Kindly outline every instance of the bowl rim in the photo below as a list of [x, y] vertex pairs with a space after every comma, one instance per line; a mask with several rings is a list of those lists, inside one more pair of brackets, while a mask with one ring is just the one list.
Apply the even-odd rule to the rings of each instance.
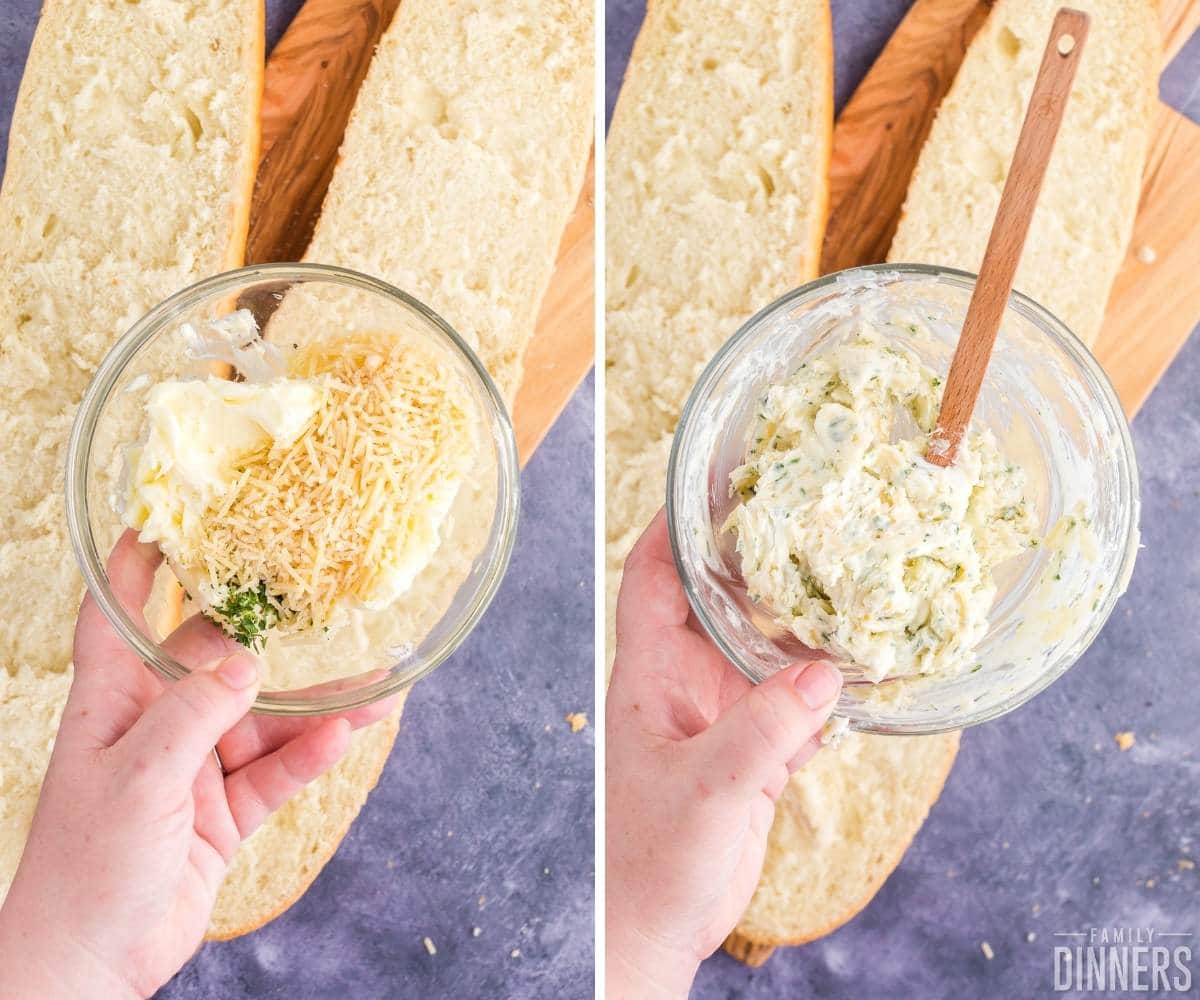
[[[1064, 657], [1054, 670], [1042, 671], [1034, 682], [987, 707], [931, 721], [895, 723], [863, 719], [850, 719], [835, 710], [832, 717], [845, 719], [853, 731], [891, 735], [927, 735], [957, 731], [992, 720], [1019, 707], [1044, 690], [1080, 660], [1105, 626], [1131, 575], [1138, 548], [1140, 512], [1139, 472], [1129, 422], [1110, 378], [1091, 351], [1065, 323], [1035, 300], [1014, 288], [1005, 307], [1017, 313], [1054, 340], [1100, 388], [1099, 401], [1113, 413], [1128, 474], [1124, 530], [1125, 543], [1116, 577], [1117, 585], [1108, 589], [1103, 606], [1093, 617], [1073, 657]], [[973, 290], [978, 274], [954, 267], [913, 263], [881, 263], [852, 267], [825, 275], [794, 288], [755, 313], [726, 340], [703, 369], [689, 393], [675, 430], [667, 468], [666, 503], [668, 534], [675, 566], [691, 607], [708, 636], [739, 671], [755, 685], [765, 679], [750, 668], [738, 651], [715, 625], [699, 595], [697, 584], [682, 555], [679, 516], [675, 506], [676, 487], [684, 446], [691, 443], [694, 413], [708, 398], [708, 388], [741, 342], [764, 320], [836, 284], [858, 277], [899, 275], [904, 278], [949, 279], [949, 283]]]
[[307, 697], [288, 691], [260, 691], [251, 710], [258, 715], [311, 716], [353, 710], [394, 694], [423, 678], [452, 655], [478, 623], [497, 592], [512, 557], [520, 508], [519, 461], [514, 427], [506, 405], [492, 377], [474, 351], [445, 319], [418, 299], [382, 279], [339, 266], [306, 262], [286, 262], [250, 265], [209, 276], [179, 290], [142, 315], [110, 349], [95, 372], [78, 406], [68, 441], [65, 482], [66, 517], [71, 544], [87, 590], [113, 628], [147, 666], [165, 680], [178, 680], [192, 672], [142, 633], [113, 594], [90, 526], [87, 484], [94, 432], [102, 411], [130, 362], [164, 327], [201, 303], [228, 295], [235, 287], [260, 281], [325, 282], [381, 295], [408, 309], [449, 342], [468, 363], [490, 404], [488, 419], [497, 450], [498, 500], [501, 504], [498, 551], [475, 587], [470, 603], [452, 631], [421, 664], [417, 670], [401, 678], [393, 675], [350, 690]]

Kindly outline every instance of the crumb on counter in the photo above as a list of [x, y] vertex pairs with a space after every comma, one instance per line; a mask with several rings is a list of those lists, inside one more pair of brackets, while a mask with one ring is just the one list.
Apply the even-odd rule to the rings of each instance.
[[473, 938], [477, 938], [482, 934], [482, 930], [479, 926], [474, 926], [471, 930], [471, 935]]
[[423, 945], [427, 953], [431, 956], [436, 956], [437, 952], [437, 948], [429, 936], [423, 936], [422, 941]]
[[1124, 752], [1129, 750], [1135, 745], [1136, 741], [1135, 733], [1131, 731], [1118, 731], [1113, 737], [1116, 744], [1120, 751]]
[[569, 725], [572, 733], [578, 733], [584, 729], [588, 723], [587, 714], [582, 712], [573, 712], [567, 714], [564, 719]]
[[980, 945], [981, 950], [985, 958], [990, 962], [994, 957], [994, 950], [988, 941], [982, 941]]
[[1196, 866], [1195, 862], [1191, 858], [1183, 857], [1177, 861], [1177, 868], [1182, 871], [1189, 870], [1194, 870]]
[[1037, 937], [1036, 932], [1030, 931], [1026, 933], [1025, 939], [1029, 943], [1033, 943]]
[[518, 948], [513, 948], [510, 953], [510, 958], [516, 959], [521, 957], [521, 950]]

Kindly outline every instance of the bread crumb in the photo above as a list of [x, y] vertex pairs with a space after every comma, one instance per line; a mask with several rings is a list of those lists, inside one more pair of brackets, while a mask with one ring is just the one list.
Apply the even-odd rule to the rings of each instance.
[[1124, 752], [1129, 750], [1135, 745], [1136, 739], [1134, 732], [1130, 731], [1119, 731], [1114, 736], [1114, 740], [1120, 751]]
[[1144, 244], [1137, 248], [1135, 255], [1139, 262], [1148, 265], [1155, 263], [1157, 259], [1157, 254], [1154, 247]]
[[510, 953], [510, 957], [514, 959], [521, 957], [521, 952], [519, 948], [514, 948]]
[[587, 713], [577, 712], [566, 714], [565, 720], [569, 725], [572, 733], [578, 733], [584, 729], [588, 723]]
[[478, 905], [481, 909], [485, 906], [487, 901], [487, 896], [482, 895], [478, 897]]
[[1156, 879], [1152, 878], [1148, 878], [1145, 882], [1145, 888], [1151, 889], [1155, 887], [1157, 883]]
[[1096, 886], [1100, 885], [1101, 881], [1099, 876], [1093, 876], [1092, 880], [1092, 884]]
[[1036, 902], [1032, 904], [1031, 911], [1036, 916], [1040, 911], [1040, 903]]
[[994, 952], [992, 947], [989, 942], [983, 941], [980, 945], [981, 950], [985, 958], [990, 961], [994, 958]]
[[1194, 870], [1196, 866], [1194, 861], [1186, 857], [1178, 859], [1177, 866], [1181, 871], [1186, 870]]
[[1036, 932], [1030, 931], [1026, 933], [1025, 939], [1029, 943], [1033, 943], [1037, 938]]
[[543, 875], [548, 876], [550, 875], [550, 868], [548, 867], [544, 867], [543, 870]]
[[426, 952], [431, 956], [436, 956], [437, 952], [437, 948], [429, 936], [425, 936], [422, 940]]
[[481, 935], [482, 931], [480, 927], [474, 926], [471, 930], [471, 935], [473, 938], [477, 938]]

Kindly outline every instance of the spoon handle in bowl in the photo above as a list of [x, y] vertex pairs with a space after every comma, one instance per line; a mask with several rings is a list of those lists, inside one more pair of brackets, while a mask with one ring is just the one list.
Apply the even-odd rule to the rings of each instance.
[[977, 279], [943, 393], [938, 419], [926, 452], [927, 461], [945, 468], [951, 465], [970, 420], [1012, 288], [1016, 272], [1089, 27], [1088, 14], [1062, 7], [1054, 19]]

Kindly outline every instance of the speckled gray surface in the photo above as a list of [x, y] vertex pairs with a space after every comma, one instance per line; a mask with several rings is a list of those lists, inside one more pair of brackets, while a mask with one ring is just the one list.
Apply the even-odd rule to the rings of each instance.
[[[413, 690], [394, 752], [378, 786], [335, 857], [304, 898], [268, 927], [235, 942], [207, 945], [160, 995], [165, 1000], [254, 997], [305, 1000], [331, 997], [580, 997], [591, 994], [593, 970], [593, 728], [572, 735], [563, 718], [568, 711], [593, 713], [593, 398], [590, 378], [571, 403], [522, 476], [523, 509], [512, 567], [484, 621], [452, 660]], [[0, 148], [6, 148], [9, 118], [39, 6], [38, 0], [0, 0]], [[276, 39], [299, 6], [298, 0], [268, 2], [270, 42]], [[425, 953], [423, 936], [436, 943], [436, 957]]]
[[[1200, 870], [1180, 869], [1179, 860], [1200, 853], [1195, 837], [1200, 820], [1196, 665], [1200, 660], [1200, 560], [1195, 539], [1200, 516], [1200, 397], [1200, 336], [1193, 337], [1133, 425], [1141, 470], [1143, 548], [1128, 592], [1098, 641], [1064, 679], [1018, 712], [965, 734], [960, 757], [939, 802], [899, 868], [863, 913], [835, 934], [806, 947], [780, 950], [761, 970], [749, 970], [722, 953], [704, 964], [692, 995], [699, 998], [802, 997], [1028, 997], [1050, 994], [1055, 934], [1111, 925], [1200, 935]], [[908, 6], [900, 0], [833, 0], [838, 105], [843, 104]], [[640, 0], [608, 0], [608, 104], [609, 112], [643, 8]], [[1200, 118], [1200, 39], [1195, 40], [1163, 78], [1163, 98]], [[1134, 730], [1138, 744], [1126, 754], [1116, 750], [1113, 733]], [[1200, 976], [1200, 954], [1192, 937], [1192, 987]], [[995, 950], [991, 962], [981, 953], [984, 940]]]

